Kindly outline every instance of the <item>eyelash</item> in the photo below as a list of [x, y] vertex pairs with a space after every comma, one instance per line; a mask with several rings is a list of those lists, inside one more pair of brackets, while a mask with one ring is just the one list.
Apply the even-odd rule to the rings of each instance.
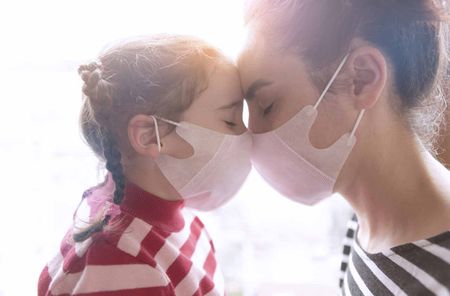
[[233, 122], [227, 121], [224, 121], [227, 125], [231, 127], [235, 127], [237, 125]]
[[274, 103], [271, 104], [266, 108], [263, 110], [263, 116], [267, 116], [271, 111], [273, 107]]

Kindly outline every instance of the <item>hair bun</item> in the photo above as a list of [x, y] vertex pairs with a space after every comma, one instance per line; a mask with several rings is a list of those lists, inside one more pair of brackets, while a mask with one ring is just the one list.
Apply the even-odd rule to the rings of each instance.
[[101, 62], [97, 61], [95, 61], [88, 64], [84, 64], [79, 66], [78, 71], [78, 72], [80, 75], [82, 71], [90, 71], [92, 72], [96, 70], [97, 69], [101, 69], [102, 67], [102, 66]]
[[90, 111], [89, 111], [95, 119], [99, 122], [104, 122], [108, 119], [109, 110], [112, 105], [112, 101], [110, 87], [110, 83], [104, 79], [102, 74], [103, 70], [102, 64], [98, 62], [91, 62], [91, 63], [82, 65], [78, 67], [78, 72], [82, 79], [84, 83], [82, 89], [85, 99], [87, 100]]
[[84, 82], [83, 93], [91, 99], [95, 99], [96, 91], [100, 81], [102, 80], [102, 65], [98, 62], [91, 62], [91, 63], [79, 66], [78, 72]]

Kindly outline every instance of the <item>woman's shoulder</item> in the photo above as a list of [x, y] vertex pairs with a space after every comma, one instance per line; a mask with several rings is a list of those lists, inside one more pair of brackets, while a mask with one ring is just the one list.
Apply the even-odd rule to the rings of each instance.
[[342, 276], [340, 280], [340, 286], [350, 295], [368, 290], [375, 294], [391, 295], [401, 290], [409, 295], [429, 294], [444, 295], [450, 291], [450, 230], [432, 237], [400, 245], [378, 253], [368, 253], [360, 246], [355, 238], [358, 226], [356, 220], [349, 223], [348, 240], [347, 253], [342, 263]]

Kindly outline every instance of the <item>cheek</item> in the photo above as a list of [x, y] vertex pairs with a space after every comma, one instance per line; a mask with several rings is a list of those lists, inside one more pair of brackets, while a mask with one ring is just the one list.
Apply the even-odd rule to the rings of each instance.
[[187, 158], [193, 155], [194, 153], [193, 147], [186, 141], [182, 138], [174, 131], [162, 139], [163, 146], [162, 151], [162, 153], [164, 153], [170, 156], [181, 159]]
[[264, 114], [265, 107], [268, 106], [263, 107], [256, 103], [249, 106], [249, 129], [256, 133], [263, 133], [271, 131], [281, 126], [285, 123], [296, 114], [298, 113], [303, 106], [299, 100], [286, 98], [280, 98], [273, 101], [270, 113]]
[[318, 116], [311, 129], [310, 136], [311, 144], [315, 147], [321, 149], [327, 148], [334, 144], [344, 134], [351, 132], [353, 122], [352, 118], [358, 115], [348, 110], [343, 110], [338, 106], [324, 102], [323, 105], [318, 107]]
[[272, 112], [267, 116], [266, 120], [270, 121], [271, 129], [275, 129], [283, 125], [293, 117], [299, 113], [305, 106], [314, 104], [309, 99], [313, 96], [308, 95], [303, 92], [296, 92], [294, 91], [286, 96], [278, 99], [274, 103]]
[[326, 148], [332, 145], [337, 139], [333, 139], [332, 135], [333, 133], [333, 126], [331, 126], [329, 118], [322, 112], [319, 111], [319, 113], [310, 131], [309, 138], [311, 143], [315, 148], [322, 149]]

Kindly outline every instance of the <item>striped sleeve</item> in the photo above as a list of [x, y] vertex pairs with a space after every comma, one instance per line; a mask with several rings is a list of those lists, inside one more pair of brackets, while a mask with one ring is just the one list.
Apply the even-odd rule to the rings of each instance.
[[[175, 295], [174, 290], [167, 275], [154, 263], [145, 263], [113, 246], [106, 241], [102, 240], [94, 243], [86, 248], [86, 252], [83, 254], [83, 246], [70, 248], [66, 254], [60, 254], [48, 264], [41, 275], [38, 296], [45, 296], [68, 295], [99, 296], [139, 296], [144, 295], [167, 296], [171, 296]], [[88, 239], [87, 244], [92, 241]]]

